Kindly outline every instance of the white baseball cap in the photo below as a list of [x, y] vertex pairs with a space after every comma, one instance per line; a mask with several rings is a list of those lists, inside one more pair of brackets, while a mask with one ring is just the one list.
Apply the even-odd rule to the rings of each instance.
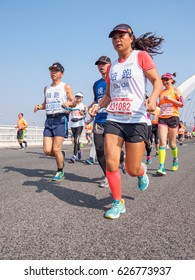
[[81, 92], [77, 92], [75, 95], [75, 97], [82, 97], [83, 99], [83, 93]]

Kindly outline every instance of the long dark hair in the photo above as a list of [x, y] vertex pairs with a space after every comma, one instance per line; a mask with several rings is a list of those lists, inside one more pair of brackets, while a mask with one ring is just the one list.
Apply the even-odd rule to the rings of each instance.
[[147, 52], [152, 56], [154, 56], [158, 54], [162, 54], [164, 52], [160, 52], [161, 46], [164, 40], [164, 38], [162, 37], [157, 37], [156, 34], [153, 34], [152, 36], [152, 32], [147, 32], [136, 39], [134, 34], [133, 36], [134, 38], [132, 44], [132, 49], [137, 50], [143, 50]]

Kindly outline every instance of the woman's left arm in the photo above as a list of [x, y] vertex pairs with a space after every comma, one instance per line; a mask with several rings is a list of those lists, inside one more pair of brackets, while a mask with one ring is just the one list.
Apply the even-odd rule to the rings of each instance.
[[177, 98], [177, 100], [170, 100], [179, 107], [182, 108], [184, 105], [184, 103], [182, 95], [180, 91], [177, 87], [174, 87], [174, 92]]

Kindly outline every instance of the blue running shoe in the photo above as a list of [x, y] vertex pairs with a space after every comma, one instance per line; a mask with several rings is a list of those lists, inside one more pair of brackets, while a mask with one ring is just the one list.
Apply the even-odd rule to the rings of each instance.
[[52, 181], [62, 181], [60, 180], [64, 179], [64, 171], [57, 171], [57, 172], [53, 178]]
[[124, 212], [126, 211], [124, 199], [121, 199], [121, 201], [117, 200], [114, 201], [111, 208], [109, 210], [108, 209], [104, 215], [105, 218], [111, 219], [115, 219], [119, 218], [120, 214], [126, 213]]
[[78, 153], [78, 159], [81, 160], [82, 156], [82, 150], [79, 150]]
[[152, 163], [152, 159], [151, 158], [146, 160], [146, 164], [150, 165]]
[[147, 172], [147, 168], [145, 164], [143, 162], [142, 165], [144, 168], [144, 173], [143, 175], [138, 177], [138, 187], [140, 191], [145, 191], [148, 187], [149, 183], [149, 179], [146, 173]]
[[156, 175], [162, 176], [167, 174], [166, 173], [166, 172], [164, 168], [160, 166], [158, 170], [156, 171]]
[[94, 163], [94, 162], [93, 158], [90, 158], [84, 162], [88, 163], [86, 164], [93, 165]]

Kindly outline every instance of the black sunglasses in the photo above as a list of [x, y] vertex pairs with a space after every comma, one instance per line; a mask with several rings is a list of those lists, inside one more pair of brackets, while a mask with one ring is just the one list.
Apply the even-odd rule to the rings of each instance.
[[162, 81], [169, 81], [171, 79], [167, 78], [162, 78]]

